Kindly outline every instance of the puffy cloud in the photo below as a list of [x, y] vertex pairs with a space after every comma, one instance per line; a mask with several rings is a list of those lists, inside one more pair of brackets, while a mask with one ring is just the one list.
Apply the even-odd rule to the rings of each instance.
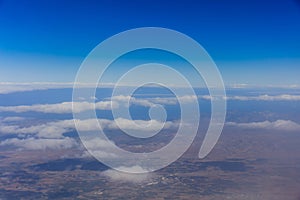
[[[10, 106], [0, 106], [0, 112], [14, 112], [18, 113], [25, 112], [33, 111], [34, 112], [51, 113], [55, 113], [59, 114], [66, 113], [70, 113], [74, 112], [77, 113], [89, 110], [97, 109], [100, 110], [110, 110], [113, 105], [114, 108], [118, 107], [118, 104], [114, 102], [114, 103], [110, 101], [101, 101], [99, 102], [94, 103], [88, 102], [65, 102], [54, 104], [42, 104], [30, 105]], [[71, 109], [73, 105], [74, 109]]]
[[198, 96], [194, 95], [183, 95], [185, 96], [180, 96], [179, 99], [181, 101], [184, 103], [189, 103], [197, 100], [198, 98]]
[[61, 120], [63, 121], [54, 122], [50, 122], [43, 124], [34, 125], [25, 127], [18, 126], [16, 125], [11, 125], [1, 124], [0, 128], [0, 132], [3, 134], [16, 134], [20, 136], [18, 137], [22, 137], [25, 135], [35, 135], [36, 137], [43, 138], [50, 138], [54, 139], [55, 138], [60, 139], [58, 138], [63, 138], [62, 134], [72, 130], [74, 128], [74, 124], [73, 120]]
[[[70, 113], [74, 112], [77, 113], [84, 112], [84, 111], [96, 109], [97, 110], [107, 110], [114, 109], [118, 108], [120, 104], [125, 105], [129, 102], [132, 104], [148, 107], [155, 106], [156, 104], [173, 105], [177, 103], [177, 98], [155, 98], [139, 99], [132, 97], [128, 96], [124, 96], [115, 96], [111, 98], [111, 100], [104, 101], [100, 101], [95, 103], [85, 101], [79, 102], [65, 102], [53, 104], [41, 104], [29, 105], [7, 106], [0, 106], [0, 112], [13, 112], [20, 113], [33, 111], [31, 112], [54, 113], [59, 114]], [[178, 99], [184, 103], [189, 103], [195, 100], [197, 100], [197, 96], [182, 96]]]
[[[75, 130], [75, 121], [76, 123], [76, 127], [78, 131], [85, 131], [89, 132], [98, 131], [99, 125], [100, 122], [102, 129], [116, 130], [118, 127], [115, 120], [100, 119], [87, 119], [85, 120], [62, 120], [24, 127], [15, 125], [8, 125], [4, 123], [0, 124], [0, 133], [5, 134], [16, 134], [17, 138], [11, 138], [0, 142], [0, 146], [12, 145], [22, 149], [38, 150], [43, 149], [65, 149], [77, 147], [78, 148], [82, 148], [81, 144], [76, 142], [74, 138], [67, 137], [63, 135], [64, 133]], [[90, 153], [99, 158], [113, 158], [118, 156], [111, 149], [113, 141], [109, 141], [96, 137], [85, 138], [84, 143], [85, 147], [89, 149]], [[140, 120], [131, 120], [119, 118], [120, 119], [115, 119], [122, 124], [123, 128], [130, 130], [135, 129], [134, 125], [136, 124], [141, 127], [136, 129], [138, 133], [151, 131], [156, 128], [164, 125], [164, 123], [153, 120], [148, 121]], [[177, 122], [166, 122], [165, 128], [171, 128], [175, 126]], [[89, 153], [85, 152], [81, 157], [90, 157]]]
[[9, 134], [16, 134], [16, 133], [19, 128], [19, 126], [13, 125], [8, 125], [0, 124], [0, 133]]
[[115, 96], [111, 97], [111, 101], [117, 102], [127, 105], [127, 103], [138, 105], [144, 106], [146, 107], [150, 107], [154, 105], [152, 102], [146, 99], [138, 99], [134, 97], [122, 95], [118, 95], [120, 96]]
[[0, 142], [0, 146], [12, 145], [23, 149], [34, 150], [56, 149], [65, 149], [72, 148], [78, 145], [78, 144], [74, 139], [67, 137], [60, 139], [46, 139], [34, 138], [20, 139], [16, 138], [8, 139], [4, 141]]
[[97, 158], [116, 158], [117, 156], [118, 155], [114, 154], [112, 149], [111, 148], [112, 146], [110, 145], [114, 144], [115, 145], [113, 141], [109, 140], [105, 140], [98, 137], [92, 137], [90, 138], [85, 138], [83, 143], [85, 147], [86, 148], [90, 151], [88, 153], [87, 151], [81, 156], [84, 157], [89, 157], [91, 156], [90, 153], [96, 157]]
[[11, 125], [1, 124], [0, 128], [0, 132], [4, 134], [18, 134], [19, 136], [33, 134], [37, 137], [42, 138], [63, 138], [63, 133], [69, 132], [75, 129], [75, 121], [76, 123], [76, 129], [79, 131], [95, 131], [99, 130], [99, 124], [101, 125], [102, 129], [106, 129], [115, 130], [120, 128], [128, 131], [133, 130], [141, 132], [154, 131], [159, 130], [163, 127], [166, 129], [171, 129], [177, 127], [177, 122], [168, 121], [164, 123], [156, 120], [131, 120], [122, 118], [118, 118], [114, 120], [100, 119], [92, 119], [78, 120], [78, 119], [74, 121], [73, 119], [69, 120], [63, 120], [45, 123], [43, 124], [34, 125], [26, 127], [22, 127], [15, 125]]
[[[73, 112], [78, 113], [93, 109], [100, 110], [106, 110], [115, 109], [122, 105], [129, 105], [126, 103], [130, 102], [130, 104], [138, 105], [147, 107], [151, 107], [157, 104], [170, 105], [175, 105], [180, 101], [183, 103], [190, 103], [200, 98], [206, 100], [212, 100], [212, 97], [208, 95], [199, 96], [199, 97], [192, 95], [181, 96], [177, 98], [175, 97], [167, 97], [147, 98], [143, 99], [127, 96], [123, 96], [121, 95], [112, 97], [111, 100], [104, 101], [100, 101], [95, 103], [85, 101], [81, 102], [65, 102], [54, 104], [42, 104], [30, 105], [8, 106], [0, 106], [0, 112], [15, 112], [17, 113], [33, 111], [33, 112], [52, 113], [60, 114]], [[272, 95], [248, 96], [227, 96], [226, 98], [227, 100], [248, 101], [300, 101], [300, 95], [281, 94], [283, 95], [270, 96]], [[76, 105], [72, 108], [72, 105]]]
[[201, 96], [201, 99], [208, 100], [210, 101], [212, 98], [212, 96], [208, 95], [205, 95]]
[[297, 123], [289, 120], [277, 120], [277, 121], [270, 122], [272, 121], [255, 122], [243, 123], [229, 122], [225, 123], [230, 126], [234, 126], [242, 128], [257, 129], [277, 130], [288, 131], [299, 131], [300, 129], [300, 124]]
[[159, 129], [160, 129], [163, 127], [168, 128], [166, 129], [175, 128], [173, 127], [177, 125], [174, 122], [168, 121], [164, 123], [156, 120], [131, 120], [122, 118], [118, 118], [116, 119], [110, 123], [106, 124], [107, 125], [106, 128], [111, 129], [118, 129], [119, 127], [123, 129], [130, 130], [149, 131], [153, 131]]

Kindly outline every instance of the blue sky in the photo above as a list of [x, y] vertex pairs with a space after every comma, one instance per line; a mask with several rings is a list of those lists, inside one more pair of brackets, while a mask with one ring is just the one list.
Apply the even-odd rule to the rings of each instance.
[[112, 1], [107, 0], [103, 1], [33, 1], [0, 0], [0, 82], [72, 82], [80, 65], [84, 58], [98, 43], [119, 32], [134, 28], [152, 26], [170, 28], [181, 32], [193, 38], [201, 44], [213, 58], [222, 74], [226, 85], [245, 83], [253, 85], [299, 85], [300, 59], [300, 1], [222, 1], [218, 0], [194, 1], [189, 0], [181, 1], [173, 1], [143, 0], [124, 1], [120, 0]]

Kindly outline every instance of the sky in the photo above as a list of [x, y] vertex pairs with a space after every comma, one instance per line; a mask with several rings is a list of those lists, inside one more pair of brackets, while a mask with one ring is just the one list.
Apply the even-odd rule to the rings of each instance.
[[[263, 86], [281, 86], [300, 85], [299, 77], [300, 71], [300, 2], [295, 0], [277, 1], [262, 1], [254, 0], [236, 1], [206, 0], [202, 1], [190, 0], [181, 1], [135, 0], [129, 1], [117, 0], [113, 1], [105, 0], [96, 1], [92, 0], [82, 1], [60, 1], [56, 0], [46, 1], [31, 0], [25, 1], [9, 0], [0, 0], [0, 82], [73, 82], [77, 71], [84, 59], [93, 48], [104, 40], [118, 33], [129, 29], [143, 27], [162, 27], [172, 29], [186, 34], [202, 45], [210, 55], [217, 65], [223, 77], [225, 85], [244, 84]], [[143, 58], [136, 56], [137, 60]], [[132, 62], [132, 58], [127, 61]]]

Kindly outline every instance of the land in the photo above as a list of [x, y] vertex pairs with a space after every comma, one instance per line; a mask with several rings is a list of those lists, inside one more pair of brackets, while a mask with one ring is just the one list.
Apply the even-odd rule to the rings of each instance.
[[[300, 155], [298, 150], [300, 145], [300, 135], [296, 132], [285, 133], [273, 131], [242, 130], [238, 128], [225, 128], [219, 142], [209, 156], [202, 160], [197, 158], [200, 141], [196, 141], [189, 150], [178, 160], [167, 167], [156, 172], [145, 175], [131, 175], [115, 172], [93, 158], [78, 158], [73, 155], [80, 153], [75, 150], [18, 151], [10, 149], [0, 151], [0, 199], [195, 199], [212, 200], [227, 199], [246, 200], [250, 199], [277, 200], [295, 200], [300, 199]], [[109, 176], [112, 172], [116, 176]]]

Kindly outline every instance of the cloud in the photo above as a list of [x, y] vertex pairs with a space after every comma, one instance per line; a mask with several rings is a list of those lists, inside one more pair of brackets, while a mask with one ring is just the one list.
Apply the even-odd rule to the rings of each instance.
[[[27, 112], [33, 111], [31, 112], [53, 113], [60, 114], [66, 113], [70, 113], [74, 112], [75, 113], [79, 113], [84, 111], [96, 109], [99, 110], [110, 110], [113, 106], [113, 108], [117, 108], [119, 104], [108, 101], [101, 101], [99, 102], [94, 103], [88, 102], [65, 102], [54, 104], [42, 104], [30, 105], [10, 106], [0, 106], [0, 112], [14, 112], [18, 113]], [[72, 109], [72, 105], [73, 107], [75, 109]]]
[[[9, 125], [1, 124], [0, 128], [0, 132], [6, 134], [17, 134], [19, 138], [14, 138], [3, 140], [5, 141], [0, 142], [0, 146], [12, 145], [20, 148], [27, 149], [35, 150], [42, 149], [64, 149], [76, 147], [82, 147], [80, 143], [77, 143], [74, 138], [66, 137], [63, 134], [67, 132], [75, 130], [75, 125], [74, 120], [61, 120], [59, 121], [49, 122], [47, 123], [25, 127], [21, 127], [16, 125]], [[93, 140], [88, 140], [87, 143], [88, 147], [97, 155], [101, 154], [102, 157], [110, 157], [114, 156], [109, 150], [105, 150], [110, 146], [106, 144], [109, 142], [107, 141], [96, 138], [91, 139]], [[80, 130], [85, 131], [98, 130], [97, 121], [96, 119], [88, 119], [86, 120], [78, 120]], [[84, 157], [90, 157], [90, 155], [85, 151], [85, 155], [81, 155]]]
[[[0, 112], [14, 112], [18, 113], [27, 112], [31, 112], [54, 113], [56, 114], [73, 113], [71, 112], [78, 113], [94, 109], [99, 110], [105, 110], [116, 109], [121, 106], [128, 106], [128, 101], [131, 104], [138, 105], [146, 107], [150, 107], [154, 106], [158, 104], [167, 105], [176, 105], [179, 101], [186, 104], [191, 103], [195, 101], [199, 98], [206, 100], [210, 100], [213, 98], [209, 95], [196, 96], [192, 95], [181, 96], [177, 98], [173, 97], [160, 97], [154, 98], [138, 99], [133, 97], [120, 95], [112, 97], [111, 100], [101, 101], [95, 103], [86, 101], [80, 102], [65, 102], [54, 104], [42, 104], [30, 105], [8, 106], [0, 106]], [[281, 94], [283, 95], [270, 96], [272, 95], [248, 96], [227, 96], [226, 98], [227, 100], [246, 101], [300, 101], [300, 95]], [[71, 108], [73, 104], [73, 109]]]
[[19, 137], [23, 138], [26, 136], [30, 135], [34, 135], [40, 138], [53, 138], [51, 139], [57, 138], [55, 139], [63, 138], [63, 136], [62, 134], [67, 132], [70, 131], [69, 129], [55, 126], [55, 125], [52, 126], [48, 124], [44, 124], [42, 125], [38, 125], [27, 127], [11, 126], [12, 125], [6, 126], [1, 126], [0, 131], [3, 134], [15, 134]]
[[0, 124], [0, 133], [9, 134], [16, 134], [18, 129], [19, 129], [19, 126], [13, 125], [8, 125]]
[[127, 105], [127, 103], [138, 105], [144, 106], [146, 107], [150, 107], [154, 105], [152, 102], [146, 99], [138, 99], [134, 97], [130, 96], [120, 95], [119, 96], [115, 96], [111, 97], [111, 101], [122, 103], [123, 105]]
[[233, 96], [231, 97], [227, 96], [226, 99], [229, 100], [249, 101], [300, 101], [300, 95], [292, 95], [288, 94], [276, 95], [269, 95], [265, 94], [267, 95], [251, 96]]
[[74, 124], [73, 120], [61, 120], [63, 121], [51, 122], [47, 122], [49, 123], [35, 125], [24, 127], [13, 125], [0, 124], [0, 133], [5, 134], [17, 134], [19, 138], [20, 137], [24, 137], [27, 135], [35, 135], [35, 137], [43, 138], [60, 139], [64, 137], [62, 134], [70, 131], [74, 128]]
[[[100, 119], [93, 119], [79, 120], [75, 120], [77, 130], [82, 131], [94, 131], [99, 129], [98, 123], [101, 125], [102, 129], [116, 130], [120, 128], [123, 129], [128, 130], [149, 131], [153, 131], [159, 129], [163, 127], [166, 129], [172, 129], [177, 127], [178, 123], [176, 122], [170, 121], [162, 122], [155, 120], [131, 120], [123, 118], [118, 118], [114, 120]], [[60, 122], [57, 122], [63, 124], [66, 122], [64, 121]]]
[[[64, 149], [76, 147], [80, 148], [82, 147], [81, 143], [77, 143], [74, 138], [67, 137], [63, 135], [64, 133], [75, 130], [75, 125], [74, 120], [62, 120], [60, 121], [50, 122], [43, 124], [35, 125], [27, 127], [21, 127], [14, 125], [9, 125], [1, 124], [0, 129], [0, 133], [12, 134], [16, 134], [19, 136], [17, 138], [7, 139], [1, 142], [0, 141], [0, 146], [12, 145], [20, 148], [27, 149], [35, 150], [42, 149]], [[93, 154], [99, 157], [116, 157], [109, 148], [110, 147], [109, 143], [113, 143], [112, 141], [108, 141], [97, 138], [92, 138], [85, 140], [85, 145], [91, 150]], [[85, 120], [78, 120], [78, 127], [80, 131], [93, 131], [98, 130], [98, 120], [94, 119], [89, 119]], [[86, 152], [85, 151], [81, 157], [90, 157], [90, 153]]]
[[[173, 105], [177, 103], [177, 98], [159, 98], [139, 99], [129, 96], [120, 96], [115, 96], [110, 99], [112, 100], [100, 101], [95, 103], [91, 102], [84, 101], [80, 102], [65, 102], [53, 104], [41, 104], [29, 105], [7, 106], [0, 106], [0, 112], [13, 112], [17, 113], [30, 112], [53, 113], [57, 114], [74, 113], [78, 113], [90, 110], [106, 110], [117, 109], [120, 105], [126, 106], [128, 101], [132, 104], [148, 107], [156, 106], [156, 104]], [[182, 103], [189, 103], [195, 100], [197, 100], [197, 96], [182, 96], [178, 98]]]
[[64, 88], [72, 88], [73, 84], [74, 83], [40, 83], [36, 82], [28, 83], [23, 83], [5, 82], [0, 82], [0, 94], [6, 94], [16, 92], [21, 92], [37, 90], [57, 89]]
[[[149, 173], [146, 172], [148, 171], [139, 166], [134, 166], [128, 167], [122, 166], [118, 168], [116, 169], [118, 170], [110, 169], [103, 172], [102, 173], [102, 174], [114, 181], [131, 182], [135, 183], [139, 183], [147, 180], [150, 178], [151, 178]], [[126, 171], [130, 173], [123, 172], [121, 171]]]
[[[55, 139], [53, 138], [59, 139], [64, 137], [63, 134], [75, 130], [75, 124], [73, 119], [69, 120], [63, 120], [45, 123], [43, 124], [34, 125], [25, 127], [15, 126], [17, 125], [11, 125], [1, 124], [0, 128], [0, 132], [6, 134], [16, 134], [20, 137], [23, 137], [25, 135], [34, 135], [35, 137], [42, 138], [50, 138]], [[98, 130], [98, 123], [97, 119], [88, 119], [84, 120], [76, 120], [78, 130], [81, 131], [93, 131]], [[107, 120], [103, 119], [104, 124], [105, 123], [114, 123], [112, 122], [105, 122], [111, 120]]]
[[97, 119], [73, 120], [62, 120], [24, 127], [19, 126], [15, 125], [8, 125], [4, 123], [0, 124], [0, 133], [5, 134], [16, 134], [20, 137], [24, 137], [26, 135], [35, 135], [35, 137], [44, 138], [53, 138], [59, 139], [64, 137], [63, 134], [75, 130], [75, 121], [76, 123], [76, 129], [79, 131], [99, 131], [99, 123], [102, 129], [116, 130], [120, 128], [123, 130], [132, 131], [147, 132], [151, 132], [159, 130], [163, 127], [166, 129], [172, 129], [177, 127], [177, 122], [168, 121], [166, 122], [162, 122], [155, 120], [131, 120], [122, 118], [118, 118], [114, 120], [101, 119]]
[[153, 103], [157, 104], [174, 105], [181, 102], [182, 103], [184, 104], [191, 103], [198, 100], [198, 96], [194, 95], [182, 95], [184, 96], [173, 97], [164, 97], [150, 98], [149, 101], [151, 101]]
[[91, 154], [95, 156], [97, 158], [115, 158], [118, 156], [114, 153], [112, 148], [111, 150], [112, 144], [115, 145], [113, 141], [109, 140], [105, 140], [98, 137], [92, 137], [90, 138], [85, 138], [84, 143], [84, 147], [90, 151], [86, 151], [80, 156], [83, 157], [91, 157]]
[[55, 149], [65, 149], [72, 148], [78, 145], [78, 143], [73, 139], [69, 137], [64, 137], [66, 138], [58, 139], [48, 139], [32, 138], [22, 139], [16, 138], [8, 139], [4, 141], [0, 142], [0, 146], [12, 145], [23, 149], [32, 150], [36, 150]]
[[[0, 82], [0, 94], [7, 94], [17, 92], [22, 92], [38, 90], [58, 89], [71, 88], [73, 88], [74, 84], [74, 82], [67, 82], [63, 83], [57, 82], [24, 82], [20, 83], [16, 82]], [[76, 88], [94, 88], [94, 84], [92, 83], [76, 83]], [[115, 85], [112, 83], [101, 83], [101, 85], [98, 85], [98, 88], [105, 87], [105, 88], [109, 87], [113, 87]]]
[[170, 129], [176, 127], [176, 123], [174, 122], [168, 121], [164, 123], [156, 120], [131, 120], [122, 118], [118, 118], [108, 124], [106, 124], [106, 128], [111, 129], [118, 129], [119, 127], [123, 129], [129, 130], [148, 131], [154, 131], [162, 128], [163, 127], [167, 128], [165, 129]]
[[252, 87], [248, 84], [242, 83], [238, 83], [240, 84], [234, 84], [227, 87], [231, 88], [235, 88], [233, 89], [240, 88], [248, 88]]
[[13, 116], [15, 117], [6, 117], [0, 120], [3, 122], [13, 122], [22, 121], [26, 119], [23, 117]]
[[[0, 94], [7, 94], [17, 92], [22, 92], [38, 90], [58, 89], [73, 88], [74, 86], [74, 82], [0, 82]], [[80, 82], [82, 83], [77, 82], [75, 86], [77, 87], [75, 88], [94, 88], [96, 83]], [[97, 85], [97, 88], [112, 88], [116, 86], [116, 84], [107, 82], [108, 83], [102, 83]], [[139, 85], [128, 83], [122, 84], [118, 83], [117, 87], [138, 87]], [[142, 87], [162, 87], [156, 84], [149, 84]], [[172, 85], [172, 87], [183, 88], [185, 88], [179, 85]]]
[[126, 103], [130, 102], [130, 104], [138, 105], [148, 107], [155, 106], [155, 104], [171, 105], [175, 105], [180, 102], [183, 103], [190, 103], [196, 101], [197, 101], [198, 97], [195, 95], [189, 95], [179, 96], [178, 98], [174, 97], [165, 97], [147, 98], [137, 98], [129, 96], [120, 95], [118, 96], [114, 96], [110, 99], [113, 101], [115, 101], [121, 103]]
[[[15, 134], [16, 138], [10, 138], [0, 142], [0, 146], [14, 146], [21, 149], [35, 150], [52, 149], [59, 149], [78, 148], [82, 149], [82, 144], [77, 142], [75, 138], [64, 136], [64, 133], [75, 131], [75, 121], [76, 123], [76, 127], [78, 131], [94, 132], [99, 130], [98, 122], [100, 123], [103, 129], [117, 130], [118, 128], [115, 120], [97, 119], [76, 120], [70, 119], [72, 120], [62, 120], [24, 127], [25, 126], [11, 125], [0, 122], [0, 134]], [[109, 140], [108, 141], [100, 138], [91, 136], [90, 138], [85, 138], [84, 143], [85, 147], [89, 149], [90, 153], [99, 158], [113, 158], [117, 157], [112, 148], [111, 148], [114, 142]], [[129, 120], [121, 118], [115, 119], [123, 124], [123, 128], [130, 130], [134, 129], [134, 124], [140, 126], [140, 128], [136, 129], [138, 133], [143, 132], [147, 133], [148, 131], [164, 125], [164, 122], [141, 120]], [[166, 128], [171, 128], [175, 126], [177, 122], [166, 122]], [[84, 151], [81, 157], [91, 157], [88, 152]]]
[[263, 129], [272, 130], [291, 131], [299, 131], [300, 129], [300, 124], [297, 123], [289, 120], [277, 120], [277, 121], [270, 122], [272, 121], [255, 122], [243, 123], [229, 122], [225, 123], [230, 126], [241, 127], [239, 128], [257, 129]]

